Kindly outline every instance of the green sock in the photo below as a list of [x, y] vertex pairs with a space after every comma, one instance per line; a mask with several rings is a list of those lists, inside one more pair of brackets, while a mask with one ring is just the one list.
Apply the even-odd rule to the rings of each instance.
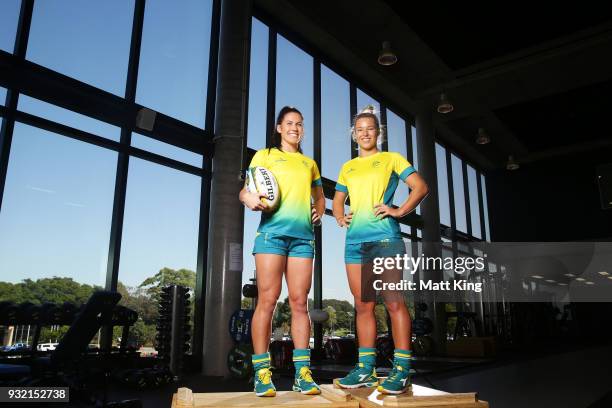
[[310, 367], [310, 349], [293, 349], [293, 360], [295, 368], [296, 374], [297, 375], [302, 367]]
[[257, 354], [253, 354], [252, 356], [252, 360], [254, 371], [256, 372], [261, 369], [270, 367], [270, 356], [269, 352], [265, 352], [267, 353]]
[[366, 367], [373, 368], [376, 363], [376, 349], [369, 347], [359, 347], [358, 352], [358, 359], [359, 363], [361, 363]]
[[412, 354], [411, 350], [394, 349], [394, 365], [398, 365], [402, 367], [404, 369], [408, 369], [409, 371], [411, 364], [411, 358]]

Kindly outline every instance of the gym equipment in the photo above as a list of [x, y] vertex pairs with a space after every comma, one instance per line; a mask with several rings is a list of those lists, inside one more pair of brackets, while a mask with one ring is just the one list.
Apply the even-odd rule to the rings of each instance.
[[276, 210], [280, 203], [280, 190], [277, 182], [272, 172], [263, 167], [256, 167], [247, 170], [246, 174], [245, 183], [247, 191], [265, 194], [268, 196], [261, 199], [262, 202], [266, 207], [263, 212], [272, 212]]
[[294, 345], [292, 340], [275, 340], [271, 342], [269, 349], [271, 360], [271, 366], [277, 369], [287, 369], [293, 366], [292, 356]]
[[413, 339], [412, 344], [413, 350], [415, 355], [420, 356], [425, 356], [429, 355], [433, 352], [434, 344], [433, 339], [427, 335], [422, 336], [418, 336]]
[[380, 367], [391, 367], [394, 357], [394, 343], [391, 335], [387, 335], [389, 334], [377, 337], [376, 342], [376, 365]]
[[250, 298], [252, 299], [257, 297], [258, 293], [257, 287], [256, 284], [245, 284], [242, 289], [242, 293], [245, 298]]
[[250, 344], [241, 344], [231, 349], [228, 355], [227, 363], [230, 374], [237, 379], [244, 379], [249, 378], [253, 373], [253, 367], [251, 358], [254, 350]]
[[412, 321], [412, 332], [417, 336], [421, 336], [429, 334], [433, 331], [433, 322], [428, 318], [417, 318]]
[[4, 302], [0, 302], [0, 324], [10, 326], [16, 324], [17, 320], [18, 308], [16, 304], [12, 302], [6, 301], [2, 301]]
[[191, 327], [188, 323], [190, 310], [189, 303], [189, 288], [178, 285], [171, 285], [162, 288], [160, 295], [159, 309], [159, 317], [157, 320], [157, 327], [158, 333], [156, 337], [157, 343], [156, 348], [158, 352], [158, 358], [169, 363], [169, 367], [172, 374], [175, 378], [179, 377], [182, 371], [184, 354], [190, 350], [189, 341], [191, 337], [190, 333]]
[[251, 343], [251, 322], [253, 317], [254, 311], [250, 309], [242, 309], [233, 313], [230, 319], [229, 328], [229, 332], [231, 337], [235, 342], [240, 343]]
[[339, 363], [349, 363], [354, 362], [357, 358], [357, 347], [354, 339], [350, 338], [329, 338], [324, 345], [324, 351], [327, 358]]
[[329, 314], [326, 310], [318, 309], [314, 309], [309, 311], [310, 318], [313, 323], [322, 323], [326, 322], [329, 318]]

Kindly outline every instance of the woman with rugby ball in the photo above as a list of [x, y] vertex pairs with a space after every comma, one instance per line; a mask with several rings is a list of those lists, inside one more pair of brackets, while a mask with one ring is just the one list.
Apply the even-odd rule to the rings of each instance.
[[[356, 313], [356, 326], [359, 343], [358, 364], [347, 376], [338, 381], [338, 386], [345, 388], [354, 388], [377, 385], [380, 392], [390, 394], [404, 393], [410, 382], [409, 376], [411, 353], [410, 347], [411, 325], [410, 316], [403, 298], [385, 299], [385, 305], [390, 316], [395, 347], [393, 368], [387, 379], [379, 385], [375, 369], [376, 353], [375, 344], [376, 338], [375, 299], [362, 299], [362, 269], [364, 264], [372, 263], [371, 255], [380, 256], [394, 256], [399, 252], [404, 253], [405, 249], [397, 220], [414, 210], [427, 194], [428, 188], [425, 182], [406, 159], [400, 153], [379, 151], [377, 144], [382, 130], [373, 107], [369, 106], [356, 115], [353, 122], [352, 137], [359, 147], [359, 155], [342, 166], [339, 176], [333, 201], [333, 213], [340, 227], [348, 227], [345, 244], [345, 263], [350, 289], [354, 298]], [[393, 196], [400, 179], [412, 190], [407, 200], [398, 208], [392, 207]], [[350, 213], [345, 215], [344, 207], [346, 198], [350, 196]]]
[[[253, 250], [257, 273], [258, 300], [252, 321], [254, 380], [256, 396], [273, 396], [277, 393], [271, 380], [269, 346], [273, 313], [281, 290], [283, 273], [287, 283], [291, 313], [291, 334], [294, 344], [293, 359], [296, 371], [293, 390], [306, 394], [320, 394], [320, 389], [311, 377], [309, 341], [311, 328], [307, 305], [307, 298], [311, 287], [314, 250], [313, 224], [318, 224], [325, 209], [325, 204], [319, 170], [315, 162], [302, 154], [300, 144], [304, 134], [303, 115], [295, 108], [286, 106], [281, 109], [277, 118], [271, 147], [257, 151], [248, 168], [263, 167], [272, 173], [277, 181], [280, 193], [280, 204], [274, 212], [266, 212], [265, 194], [250, 192], [244, 187], [239, 196], [241, 202], [253, 211], [263, 211]], [[315, 200], [311, 208], [311, 198]]]

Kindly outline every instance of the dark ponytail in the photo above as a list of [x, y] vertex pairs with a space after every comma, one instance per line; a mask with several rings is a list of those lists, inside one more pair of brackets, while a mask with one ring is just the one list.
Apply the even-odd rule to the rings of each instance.
[[[282, 147], [281, 142], [282, 138], [280, 133], [277, 130], [277, 126], [281, 124], [286, 114], [293, 112], [299, 114], [303, 121], [303, 116], [301, 112], [297, 108], [289, 106], [284, 106], [279, 112], [273, 129], [271, 141], [268, 147], [269, 151], [272, 148], [276, 148], [282, 152]], [[303, 154], [301, 147], [301, 143], [298, 143], [298, 152]]]

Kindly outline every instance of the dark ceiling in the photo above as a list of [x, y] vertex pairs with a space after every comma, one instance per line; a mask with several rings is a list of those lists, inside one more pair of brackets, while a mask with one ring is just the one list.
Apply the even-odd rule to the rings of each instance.
[[581, 5], [576, 2], [569, 2], [565, 5], [561, 2], [547, 3], [548, 7], [535, 8], [533, 4], [527, 8], [527, 3], [503, 2], [413, 2], [398, 0], [384, 0], [418, 36], [453, 70], [457, 70], [549, 41], [607, 22], [611, 18], [606, 3], [591, 2]]
[[[523, 163], [572, 154], [571, 150], [612, 149], [612, 137], [607, 113], [612, 87], [612, 16], [605, 3], [581, 2], [540, 4], [446, 2], [412, 2], [396, 0], [309, 0], [255, 0], [255, 4], [276, 18], [276, 23], [311, 44], [323, 61], [331, 61], [357, 79], [356, 83], [375, 94], [380, 93], [409, 113], [416, 105], [425, 103], [435, 109], [436, 100], [444, 89], [454, 103], [456, 109], [446, 116], [433, 112], [438, 138], [445, 144], [482, 169], [503, 168], [510, 153]], [[399, 60], [398, 64], [388, 67], [377, 65], [376, 60], [382, 41], [390, 40]], [[484, 127], [492, 138], [490, 145], [481, 146], [474, 143], [478, 127]]]
[[540, 151], [553, 146], [567, 146], [605, 139], [612, 139], [609, 116], [610, 102], [609, 98], [612, 93], [612, 80], [561, 93], [544, 97], [499, 109], [494, 111], [499, 118], [526, 147], [530, 151]]

